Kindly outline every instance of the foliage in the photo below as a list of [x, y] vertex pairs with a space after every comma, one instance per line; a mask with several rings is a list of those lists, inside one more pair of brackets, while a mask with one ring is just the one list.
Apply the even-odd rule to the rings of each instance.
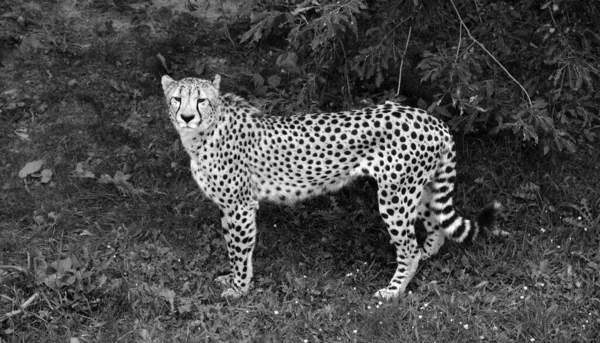
[[[250, 29], [240, 36], [241, 43], [266, 42], [269, 37], [284, 36], [288, 43], [287, 50], [299, 54], [301, 74], [312, 73], [331, 84], [343, 85], [337, 89], [350, 105], [357, 91], [369, 89], [368, 98], [376, 88], [390, 87], [395, 80], [405, 91], [429, 100], [428, 110], [448, 119], [452, 128], [461, 132], [485, 130], [492, 133], [506, 132], [523, 142], [539, 143], [546, 154], [552, 149], [574, 152], [577, 144], [588, 144], [596, 139], [600, 122], [599, 111], [600, 92], [594, 85], [600, 80], [600, 66], [597, 58], [600, 54], [600, 4], [588, 1], [566, 0], [509, 2], [505, 1], [391, 1], [372, 2], [359, 0], [327, 1], [254, 1]], [[409, 89], [399, 83], [398, 73], [408, 79], [420, 79], [422, 84]]]

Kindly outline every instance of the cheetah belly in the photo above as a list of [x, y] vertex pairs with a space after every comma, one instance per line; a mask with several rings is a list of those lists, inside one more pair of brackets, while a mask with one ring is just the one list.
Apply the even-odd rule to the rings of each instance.
[[350, 158], [347, 163], [325, 159], [312, 159], [308, 161], [297, 160], [281, 164], [271, 161], [260, 166], [251, 172], [250, 179], [253, 193], [258, 200], [265, 200], [274, 202], [291, 204], [297, 201], [340, 189], [361, 175], [365, 175], [364, 163], [366, 156]]
[[357, 177], [349, 174], [340, 176], [335, 179], [327, 179], [311, 182], [304, 180], [298, 180], [297, 183], [294, 179], [271, 181], [264, 181], [263, 178], [253, 174], [251, 177], [251, 181], [253, 192], [258, 200], [265, 200], [280, 203], [292, 203], [325, 193], [337, 190], [344, 186]]

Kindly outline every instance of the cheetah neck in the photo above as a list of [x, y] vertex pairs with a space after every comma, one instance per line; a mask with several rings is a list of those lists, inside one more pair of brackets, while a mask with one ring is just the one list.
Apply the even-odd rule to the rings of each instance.
[[223, 143], [223, 133], [230, 124], [231, 119], [221, 113], [220, 113], [210, 122], [201, 124], [197, 129], [178, 129], [182, 144], [189, 155], [193, 158], [197, 155], [198, 151], [219, 150]]

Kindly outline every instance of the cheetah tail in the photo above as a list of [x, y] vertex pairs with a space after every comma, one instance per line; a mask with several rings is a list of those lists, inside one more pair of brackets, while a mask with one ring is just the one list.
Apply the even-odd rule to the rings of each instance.
[[494, 201], [484, 207], [480, 212], [477, 217], [477, 224], [479, 228], [478, 236], [479, 234], [484, 238], [488, 236], [489, 229], [493, 227], [500, 212], [502, 207], [498, 201]]

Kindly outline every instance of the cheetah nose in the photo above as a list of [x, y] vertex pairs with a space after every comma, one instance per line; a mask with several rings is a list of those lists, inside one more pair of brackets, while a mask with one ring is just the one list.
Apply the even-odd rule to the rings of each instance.
[[180, 116], [182, 120], [186, 123], [188, 123], [193, 120], [194, 116], [193, 114], [191, 115], [181, 114]]

